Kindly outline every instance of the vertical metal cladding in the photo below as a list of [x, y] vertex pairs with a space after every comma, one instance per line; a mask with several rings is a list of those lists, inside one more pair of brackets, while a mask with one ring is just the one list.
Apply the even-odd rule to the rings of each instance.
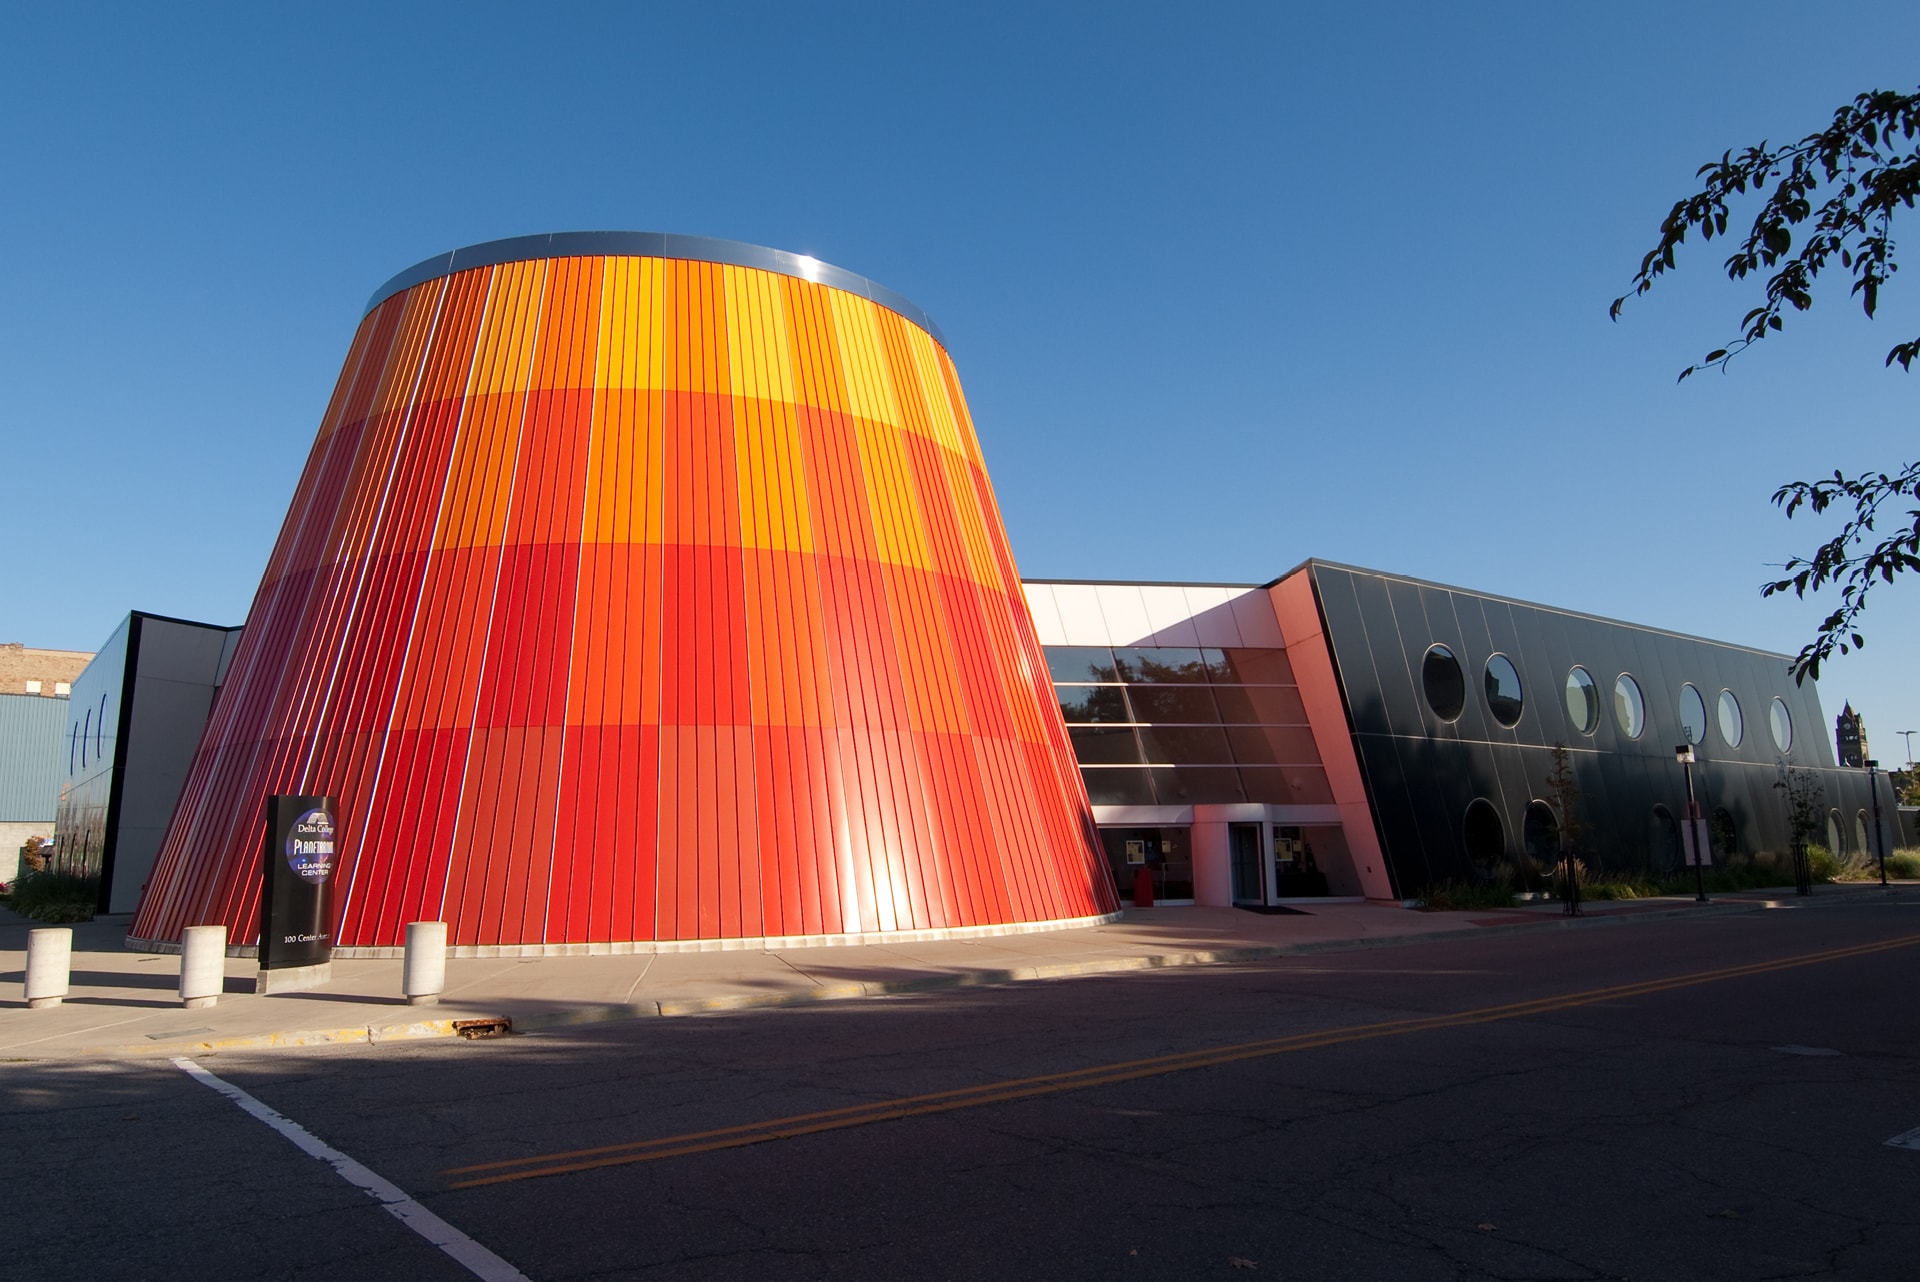
[[498, 262], [421, 280], [373, 307], [356, 334], [130, 934], [172, 940], [189, 924], [222, 923], [241, 941], [256, 935], [263, 798], [277, 792], [337, 796], [343, 823], [341, 946], [397, 946], [408, 920], [446, 919], [453, 944], [555, 944], [874, 932], [1071, 919], [1115, 910], [1107, 875], [952, 361], [927, 329], [859, 294], [773, 270], [669, 257], [611, 254]]

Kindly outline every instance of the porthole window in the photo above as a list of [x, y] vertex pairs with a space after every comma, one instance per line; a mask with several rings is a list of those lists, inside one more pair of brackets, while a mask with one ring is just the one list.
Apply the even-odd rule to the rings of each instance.
[[1707, 716], [1704, 701], [1697, 688], [1689, 683], [1683, 685], [1678, 704], [1679, 717], [1683, 736], [1689, 744], [1698, 745], [1704, 742], [1707, 731]]
[[1614, 689], [1614, 710], [1619, 729], [1629, 738], [1637, 740], [1646, 728], [1645, 707], [1644, 697], [1635, 679], [1629, 674], [1623, 673], [1617, 678]]
[[1565, 685], [1565, 702], [1569, 718], [1576, 729], [1582, 734], [1591, 734], [1596, 729], [1600, 712], [1600, 703], [1596, 684], [1588, 671], [1576, 665], [1568, 673]]
[[1837, 858], [1843, 857], [1846, 853], [1843, 836], [1843, 826], [1840, 812], [1836, 809], [1831, 809], [1827, 818], [1827, 841], [1829, 852]]
[[1854, 832], [1856, 847], [1863, 856], [1871, 861], [1878, 853], [1872, 841], [1869, 819], [1866, 810], [1861, 810], [1856, 813]]
[[1786, 753], [1790, 751], [1793, 740], [1793, 726], [1791, 717], [1783, 701], [1776, 696], [1771, 702], [1769, 714], [1769, 724], [1773, 740], [1779, 752]]
[[1505, 838], [1503, 825], [1495, 808], [1486, 799], [1476, 799], [1468, 805], [1463, 822], [1463, 837], [1467, 855], [1478, 875], [1490, 879], [1505, 854]]
[[1519, 721], [1523, 706], [1523, 691], [1518, 673], [1511, 661], [1505, 655], [1495, 654], [1487, 660], [1484, 676], [1486, 697], [1493, 716], [1503, 726], [1512, 727]]
[[1549, 870], [1558, 865], [1561, 857], [1560, 846], [1560, 829], [1557, 817], [1549, 804], [1539, 799], [1529, 802], [1523, 821], [1523, 844], [1527, 855], [1541, 870]]
[[1739, 702], [1731, 690], [1723, 689], [1719, 696], [1717, 710], [1719, 729], [1724, 742], [1731, 748], [1739, 748], [1744, 736], [1744, 722]]
[[1437, 716], [1448, 722], [1456, 720], [1464, 709], [1465, 695], [1464, 676], [1458, 661], [1450, 650], [1443, 645], [1435, 644], [1427, 650], [1422, 667], [1422, 682], [1427, 702]]

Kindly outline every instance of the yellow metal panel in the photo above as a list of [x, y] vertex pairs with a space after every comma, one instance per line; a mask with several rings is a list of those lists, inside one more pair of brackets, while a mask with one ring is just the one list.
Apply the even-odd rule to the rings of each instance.
[[736, 395], [788, 402], [794, 401], [789, 329], [784, 295], [769, 272], [726, 265], [721, 270], [725, 287], [728, 353], [732, 388]]
[[977, 583], [999, 590], [1002, 584], [987, 525], [988, 515], [982, 511], [972, 480], [971, 465], [960, 455], [942, 454], [942, 462], [946, 468], [965, 545], [972, 578]]
[[482, 328], [469, 395], [508, 392], [527, 388], [547, 265], [545, 261], [506, 263], [495, 267], [486, 321]]
[[924, 569], [931, 567], [931, 558], [920, 519], [918, 494], [913, 484], [900, 430], [891, 424], [856, 418], [855, 422], [869, 506], [879, 554], [883, 561]]
[[909, 324], [902, 327], [907, 336], [915, 368], [916, 379], [911, 394], [918, 396], [923, 404], [937, 444], [964, 457], [968, 454], [946, 390], [946, 383], [941, 373], [939, 351], [932, 338], [917, 326]]
[[620, 257], [607, 259], [606, 284], [602, 297], [602, 340], [596, 384], [603, 388], [660, 388], [663, 383], [665, 282], [660, 259]]
[[891, 381], [884, 359], [876, 319], [877, 304], [840, 290], [828, 290], [833, 322], [839, 341], [839, 353], [851, 411], [856, 416], [890, 424], [899, 424], [900, 415]]

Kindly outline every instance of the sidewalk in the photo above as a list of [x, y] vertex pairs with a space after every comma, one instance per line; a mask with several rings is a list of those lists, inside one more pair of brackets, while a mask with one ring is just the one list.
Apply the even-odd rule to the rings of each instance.
[[[36, 925], [0, 908], [0, 1061], [202, 1054], [218, 1051], [455, 1036], [458, 1020], [508, 1019], [517, 1032], [628, 1018], [668, 1016], [1155, 968], [1241, 962], [1282, 955], [1408, 944], [1514, 928], [1574, 928], [1687, 914], [1745, 911], [1794, 903], [1791, 889], [1722, 896], [1706, 907], [1683, 898], [1589, 903], [1579, 923], [1563, 918], [1558, 903], [1536, 903], [1505, 910], [1429, 913], [1370, 903], [1303, 903], [1301, 912], [1269, 915], [1236, 909], [1181, 907], [1134, 910], [1106, 926], [972, 940], [811, 947], [794, 949], [590, 957], [451, 959], [441, 1005], [410, 1008], [400, 996], [400, 959], [335, 959], [329, 985], [302, 993], [254, 995], [254, 961], [227, 960], [227, 992], [213, 1008], [186, 1010], [178, 1003], [179, 956], [130, 952], [122, 946], [127, 917], [105, 917], [74, 927], [71, 992], [61, 1007], [29, 1011], [23, 997], [26, 933]], [[1878, 886], [1819, 886], [1816, 901], [1882, 892]]]

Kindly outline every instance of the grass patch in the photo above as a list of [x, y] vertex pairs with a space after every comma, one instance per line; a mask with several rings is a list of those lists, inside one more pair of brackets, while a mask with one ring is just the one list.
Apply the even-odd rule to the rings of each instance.
[[0, 899], [12, 911], [24, 917], [49, 924], [65, 924], [91, 921], [95, 915], [99, 892], [98, 879], [44, 871], [34, 871], [21, 875]]
[[[1912, 848], [1901, 848], [1890, 851], [1886, 857], [1886, 875], [1891, 879], [1920, 879], [1920, 850]], [[1831, 880], [1851, 882], [1878, 881], [1880, 876], [1880, 864], [1877, 856], [1861, 855], [1839, 868]]]

